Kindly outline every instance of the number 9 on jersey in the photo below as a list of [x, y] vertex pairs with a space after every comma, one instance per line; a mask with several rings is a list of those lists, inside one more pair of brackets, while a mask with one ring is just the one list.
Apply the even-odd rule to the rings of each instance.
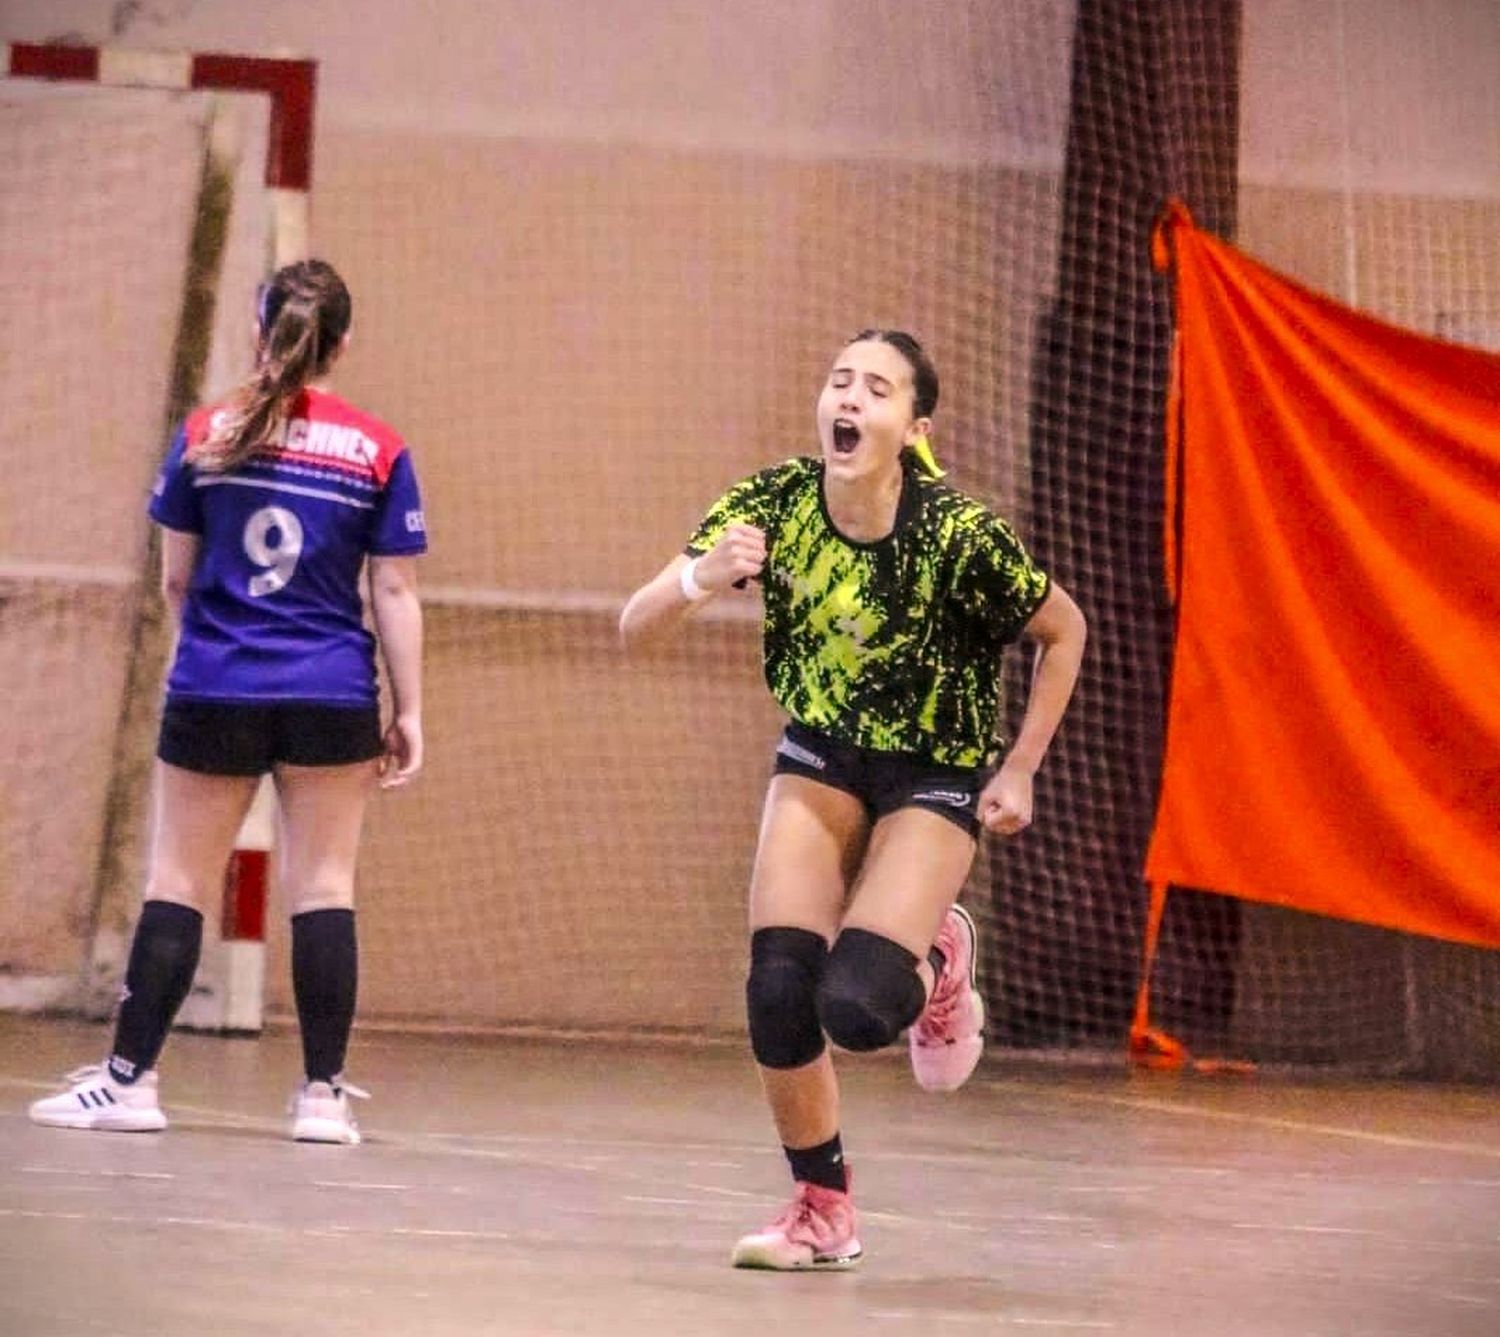
[[243, 549], [254, 564], [265, 569], [250, 579], [248, 588], [251, 597], [262, 597], [284, 588], [292, 578], [303, 547], [303, 529], [300, 521], [294, 513], [281, 507], [268, 506], [255, 511], [247, 520], [243, 534]]

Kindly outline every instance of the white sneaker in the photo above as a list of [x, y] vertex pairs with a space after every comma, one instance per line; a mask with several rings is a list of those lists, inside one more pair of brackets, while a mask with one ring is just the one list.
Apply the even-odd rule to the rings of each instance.
[[359, 1145], [361, 1137], [349, 1103], [349, 1097], [368, 1099], [368, 1093], [335, 1077], [332, 1082], [304, 1082], [294, 1094], [291, 1107], [293, 1117], [291, 1137], [297, 1141], [349, 1145]]
[[159, 1106], [157, 1073], [153, 1070], [146, 1071], [134, 1084], [127, 1085], [116, 1082], [102, 1063], [81, 1068], [70, 1073], [64, 1079], [70, 1089], [63, 1093], [35, 1101], [29, 1106], [29, 1117], [34, 1123], [53, 1127], [122, 1132], [153, 1132], [165, 1129], [168, 1121]]

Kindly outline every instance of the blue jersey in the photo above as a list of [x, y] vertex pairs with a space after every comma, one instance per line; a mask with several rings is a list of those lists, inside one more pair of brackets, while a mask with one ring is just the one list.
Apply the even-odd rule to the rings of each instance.
[[405, 445], [390, 427], [327, 392], [307, 389], [292, 403], [284, 431], [237, 469], [223, 474], [196, 468], [192, 459], [223, 406], [200, 409], [186, 420], [163, 463], [149, 508], [152, 519], [169, 528], [200, 535], [201, 543], [184, 606], [177, 652], [167, 687], [169, 701], [280, 702], [361, 706], [378, 700], [374, 638], [364, 625], [359, 579], [366, 556], [412, 555], [426, 551], [425, 525], [417, 482]]

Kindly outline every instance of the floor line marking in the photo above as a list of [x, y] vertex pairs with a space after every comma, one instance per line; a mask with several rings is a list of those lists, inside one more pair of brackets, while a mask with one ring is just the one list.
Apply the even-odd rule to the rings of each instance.
[[17, 1167], [19, 1173], [54, 1175], [74, 1177], [95, 1177], [116, 1179], [173, 1180], [178, 1177], [173, 1173], [163, 1172], [129, 1171], [106, 1169], [88, 1169], [69, 1167], [24, 1165]]
[[[1065, 1091], [985, 1078], [979, 1085], [993, 1091], [1018, 1090], [1056, 1102], [1084, 1102], [1169, 1115], [1330, 1137], [1413, 1150], [1470, 1155], [1500, 1162], [1500, 1147], [1403, 1135], [1242, 1111], [1221, 1110], [1156, 1098], [1113, 1095], [1072, 1089]], [[432, 1144], [447, 1139], [462, 1138], [528, 1145], [648, 1148], [666, 1146], [667, 1142], [619, 1139], [549, 1138], [538, 1135], [505, 1134], [425, 1133], [422, 1144], [406, 1141], [407, 1149], [434, 1149]], [[1025, 1159], [1014, 1144], [972, 1143], [970, 1153], [868, 1152], [861, 1159], [954, 1164], [988, 1161], [995, 1152]], [[258, 1131], [281, 1128], [281, 1123], [214, 1108], [171, 1102], [168, 1111], [179, 1111], [226, 1126]], [[721, 1152], [758, 1152], [765, 1149], [758, 1144], [672, 1144], [682, 1150], [713, 1150]], [[43, 1082], [0, 1074], [0, 1085], [30, 1089], [55, 1090], [58, 1082]], [[393, 1145], [396, 1139], [386, 1135], [371, 1141]], [[459, 1154], [485, 1154], [474, 1147]]]
[[383, 1191], [412, 1191], [414, 1186], [409, 1184], [348, 1181], [334, 1181], [310, 1180], [311, 1186], [320, 1188]]
[[[1057, 1099], [1095, 1103], [1184, 1117], [1193, 1117], [1294, 1132], [1311, 1133], [1410, 1149], [1474, 1155], [1500, 1161], [1500, 1147], [1384, 1133], [1345, 1126], [1313, 1122], [1278, 1116], [1214, 1109], [1192, 1104], [1179, 1104], [1158, 1098], [1123, 1096], [1071, 1090], [1052, 1093]], [[999, 1087], [1003, 1084], [986, 1081], [985, 1086]]]
[[[189, 1228], [205, 1228], [272, 1235], [302, 1235], [356, 1238], [386, 1235], [509, 1241], [518, 1238], [514, 1232], [406, 1227], [371, 1228], [364, 1226], [318, 1224], [302, 1226], [212, 1217], [161, 1215], [135, 1215], [70, 1212], [51, 1210], [0, 1208], [0, 1217], [53, 1221], [82, 1221], [97, 1224], [136, 1226], [174, 1225]], [[528, 1241], [542, 1236], [527, 1235]]]

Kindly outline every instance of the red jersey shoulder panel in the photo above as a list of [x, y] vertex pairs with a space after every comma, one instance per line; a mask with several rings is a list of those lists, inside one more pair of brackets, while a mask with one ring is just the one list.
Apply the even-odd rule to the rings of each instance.
[[327, 422], [352, 429], [374, 445], [376, 451], [369, 465], [382, 486], [389, 477], [396, 460], [406, 447], [402, 438], [390, 425], [330, 392], [310, 389], [302, 393], [293, 407], [292, 418], [305, 416], [311, 422]]
[[224, 402], [201, 406], [192, 411], [184, 422], [184, 432], [189, 453], [207, 437], [214, 414], [226, 406]]
[[[385, 422], [327, 391], [304, 389], [290, 405], [286, 428], [273, 451], [262, 452], [272, 457], [286, 457], [299, 462], [373, 478], [383, 487], [406, 445], [397, 432]], [[216, 416], [230, 407], [227, 399], [199, 407], [186, 418], [184, 426], [188, 456], [207, 438]]]

